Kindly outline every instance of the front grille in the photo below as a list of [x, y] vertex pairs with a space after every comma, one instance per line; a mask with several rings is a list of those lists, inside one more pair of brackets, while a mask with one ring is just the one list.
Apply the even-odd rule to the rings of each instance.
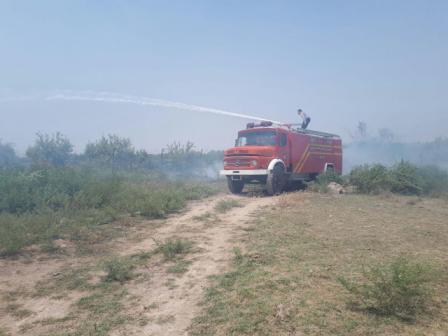
[[226, 159], [226, 165], [230, 166], [243, 167], [249, 167], [251, 164], [249, 159]]

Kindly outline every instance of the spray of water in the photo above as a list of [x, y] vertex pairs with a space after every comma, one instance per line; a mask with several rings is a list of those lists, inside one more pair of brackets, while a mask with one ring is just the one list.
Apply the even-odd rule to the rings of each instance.
[[163, 100], [151, 98], [122, 95], [103, 92], [82, 92], [80, 93], [72, 92], [60, 93], [45, 97], [46, 100], [68, 100], [87, 101], [100, 102], [133, 104], [145, 106], [153, 106], [169, 108], [173, 108], [186, 111], [192, 111], [196, 112], [217, 114], [259, 121], [269, 121], [278, 124], [283, 124], [282, 122], [254, 116], [217, 109], [182, 103]]

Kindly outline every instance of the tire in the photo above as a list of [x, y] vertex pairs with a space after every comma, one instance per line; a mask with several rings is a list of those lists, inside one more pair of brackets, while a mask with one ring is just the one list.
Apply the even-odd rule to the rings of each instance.
[[286, 176], [284, 167], [280, 164], [277, 164], [269, 175], [268, 174], [266, 185], [267, 194], [271, 196], [274, 195], [278, 194], [282, 192], [285, 186], [286, 182]]
[[229, 191], [233, 194], [241, 194], [244, 187], [244, 181], [240, 180], [232, 180], [230, 176], [227, 177], [227, 182]]

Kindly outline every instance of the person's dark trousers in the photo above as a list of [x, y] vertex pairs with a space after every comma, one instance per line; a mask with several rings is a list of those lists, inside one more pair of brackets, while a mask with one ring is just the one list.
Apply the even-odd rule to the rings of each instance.
[[304, 120], [301, 127], [303, 128], [301, 129], [306, 129], [309, 124], [311, 120], [309, 117], [307, 118], [306, 118], [305, 122]]

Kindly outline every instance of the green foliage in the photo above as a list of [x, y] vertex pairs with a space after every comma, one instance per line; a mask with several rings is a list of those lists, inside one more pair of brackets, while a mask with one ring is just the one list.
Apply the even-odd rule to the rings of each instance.
[[394, 315], [406, 319], [412, 319], [420, 312], [424, 310], [431, 299], [431, 286], [437, 279], [436, 274], [429, 266], [413, 262], [403, 257], [397, 259], [389, 264], [374, 266], [364, 269], [363, 273], [364, 281], [359, 283], [355, 283], [343, 278], [339, 278], [340, 283], [363, 304], [366, 309], [379, 314], [390, 315]]
[[386, 167], [377, 163], [376, 165], [370, 166], [366, 165], [357, 167], [350, 172], [349, 179], [350, 184], [356, 186], [358, 191], [362, 193], [378, 193], [385, 190], [388, 190], [389, 186], [389, 180], [388, 171]]
[[125, 258], [114, 257], [104, 262], [104, 270], [106, 271], [106, 275], [103, 281], [110, 282], [114, 281], [122, 283], [133, 278], [133, 274], [132, 269], [133, 271], [134, 266], [129, 260]]
[[378, 193], [382, 191], [390, 191], [396, 193], [407, 195], [431, 195], [436, 196], [448, 193], [448, 172], [433, 166], [418, 167], [408, 162], [402, 161], [388, 169], [384, 166], [378, 164], [372, 166], [366, 165], [357, 167], [352, 170], [349, 176], [349, 182], [353, 185], [357, 187], [358, 192], [365, 193]]
[[227, 212], [233, 208], [237, 207], [241, 207], [243, 206], [238, 200], [232, 199], [224, 199], [226, 200], [222, 200], [218, 201], [214, 208], [217, 212], [222, 213], [223, 213]]
[[59, 227], [59, 219], [57, 215], [49, 209], [42, 209], [34, 214], [28, 213], [23, 215], [19, 215], [4, 213], [0, 213], [0, 254], [7, 255], [17, 254], [23, 247], [36, 243], [48, 244], [49, 242], [58, 237]]
[[88, 159], [103, 165], [109, 165], [112, 169], [120, 167], [132, 166], [133, 160], [136, 153], [129, 138], [120, 138], [119, 136], [110, 134], [106, 137], [104, 136], [96, 142], [87, 144], [85, 151], [85, 155]]
[[26, 154], [31, 159], [34, 164], [39, 165], [64, 166], [68, 161], [73, 151], [73, 146], [65, 136], [58, 132], [58, 133], [51, 135], [38, 133], [36, 134], [37, 138], [34, 145], [28, 148]]
[[339, 174], [333, 171], [328, 171], [318, 175], [316, 179], [316, 183], [323, 185], [327, 185], [331, 182], [334, 182], [339, 184], [343, 184], [344, 182], [343, 177]]
[[112, 171], [149, 170], [164, 172], [172, 176], [207, 176], [207, 169], [223, 159], [223, 151], [213, 151], [206, 153], [194, 149], [193, 143], [189, 142], [183, 144], [176, 142], [168, 145], [161, 151], [160, 155], [149, 154], [144, 150], [135, 150], [130, 140], [111, 134], [93, 143], [89, 143], [86, 147], [84, 154], [78, 158], [79, 163], [86, 164], [90, 166], [98, 166], [110, 168]]
[[51, 248], [51, 240], [59, 237], [72, 240], [81, 245], [90, 245], [102, 237], [95, 232], [101, 225], [108, 223], [124, 215], [139, 215], [149, 218], [162, 218], [167, 215], [181, 210], [188, 200], [197, 199], [213, 194], [215, 190], [209, 186], [196, 183], [181, 183], [158, 179], [157, 181], [140, 174], [139, 178], [120, 177], [92, 170], [66, 167], [44, 167], [44, 168], [0, 170], [0, 253], [7, 254], [17, 253], [24, 247], [31, 244], [40, 244]]
[[0, 216], [0, 248], [1, 254], [8, 255], [15, 254], [28, 243], [28, 238], [25, 230], [23, 221], [14, 215], [7, 214]]
[[417, 195], [422, 193], [422, 189], [423, 181], [418, 172], [419, 169], [415, 166], [408, 162], [401, 161], [401, 162], [392, 167], [389, 172], [390, 188], [391, 191], [397, 193], [411, 195]]
[[18, 164], [20, 160], [17, 156], [15, 151], [12, 145], [11, 144], [2, 142], [0, 138], [0, 167], [10, 167]]
[[206, 169], [217, 162], [221, 163], [223, 156], [223, 151], [213, 151], [206, 153], [202, 151], [196, 150], [194, 144], [188, 141], [185, 145], [177, 142], [170, 144], [164, 149], [162, 150], [161, 157], [161, 168], [165, 171], [171, 172], [178, 176], [183, 176], [206, 175]]
[[175, 240], [169, 239], [168, 240], [159, 246], [158, 249], [164, 256], [167, 260], [171, 260], [175, 258], [180, 255], [186, 254], [187, 253], [191, 250], [192, 246], [192, 242], [186, 240], [178, 239]]
[[328, 171], [318, 175], [316, 179], [316, 183], [317, 191], [325, 193], [326, 192], [328, 192], [328, 185], [329, 183], [334, 182], [340, 184], [344, 184], [344, 180], [342, 176], [339, 174], [333, 171]]
[[446, 171], [439, 168], [435, 166], [423, 166], [418, 169], [417, 173], [421, 181], [421, 185], [420, 185], [422, 193], [427, 195], [434, 196], [440, 196], [448, 193], [448, 174]]
[[184, 273], [188, 271], [188, 267], [191, 263], [190, 261], [182, 260], [177, 260], [175, 264], [167, 268], [167, 272], [170, 273], [180, 274]]

